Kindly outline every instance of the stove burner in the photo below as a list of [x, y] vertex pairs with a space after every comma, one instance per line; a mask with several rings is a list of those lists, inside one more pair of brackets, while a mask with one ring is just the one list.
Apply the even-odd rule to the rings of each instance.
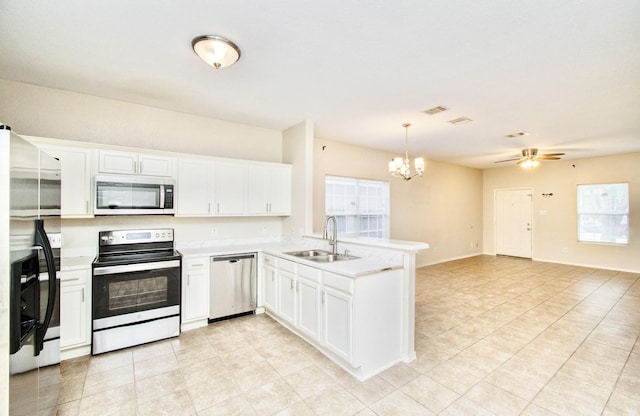
[[133, 230], [103, 231], [99, 233], [99, 248], [98, 255], [93, 264], [94, 268], [115, 265], [122, 265], [179, 259], [181, 258], [181, 254], [174, 249], [173, 233], [173, 229], [163, 229], [159, 230]]
[[141, 263], [178, 259], [182, 256], [177, 250], [169, 249], [171, 250], [144, 251], [120, 252], [100, 253], [94, 263], [94, 265], [102, 266], [126, 264]]

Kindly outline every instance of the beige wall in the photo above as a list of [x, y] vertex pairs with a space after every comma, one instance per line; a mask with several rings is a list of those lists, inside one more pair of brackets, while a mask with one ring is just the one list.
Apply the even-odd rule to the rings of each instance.
[[[238, 124], [156, 108], [15, 82], [0, 80], [0, 121], [9, 125], [18, 134], [84, 142], [178, 152], [182, 153], [274, 162], [283, 162], [282, 131]], [[184, 218], [149, 216], [123, 217], [98, 217], [91, 219], [63, 219], [62, 224], [66, 250], [95, 249], [97, 242], [97, 232], [101, 230], [144, 227], [173, 227], [177, 242], [236, 238], [281, 236], [282, 232], [282, 217]]]
[[260, 128], [156, 108], [10, 81], [0, 80], [0, 121], [10, 126], [18, 134], [94, 143], [125, 146], [202, 155], [275, 162], [282, 162], [282, 131]]
[[467, 257], [482, 252], [482, 171], [475, 169], [427, 160], [424, 177], [406, 181], [388, 176], [387, 165], [392, 155], [386, 152], [316, 138], [314, 143], [313, 222], [313, 232], [319, 232], [323, 229], [324, 213], [324, 175], [335, 175], [387, 181], [390, 183], [390, 227], [392, 239], [428, 242], [432, 248], [419, 253], [416, 260], [418, 266], [436, 263], [456, 258]]
[[283, 220], [282, 231], [285, 236], [300, 236], [311, 231], [312, 184], [313, 170], [313, 122], [307, 120], [287, 129], [283, 133], [283, 162], [292, 164], [292, 190], [291, 215]]
[[[640, 271], [640, 171], [640, 153], [566, 161], [545, 162], [535, 169], [526, 170], [516, 166], [484, 170], [484, 252], [494, 254], [494, 194], [496, 189], [525, 188], [533, 188], [533, 260], [546, 261], [620, 270]], [[581, 243], [577, 243], [577, 197], [576, 186], [580, 184], [628, 182], [630, 193], [630, 243], [626, 246]], [[541, 193], [553, 193], [553, 197], [543, 197]]]

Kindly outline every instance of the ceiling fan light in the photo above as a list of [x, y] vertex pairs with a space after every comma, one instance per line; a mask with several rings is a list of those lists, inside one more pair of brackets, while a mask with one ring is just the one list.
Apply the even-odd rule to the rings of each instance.
[[194, 51], [203, 61], [217, 69], [220, 69], [232, 65], [240, 59], [241, 53], [237, 45], [229, 40], [219, 36], [211, 35], [205, 35], [194, 38], [192, 41], [192, 46]]

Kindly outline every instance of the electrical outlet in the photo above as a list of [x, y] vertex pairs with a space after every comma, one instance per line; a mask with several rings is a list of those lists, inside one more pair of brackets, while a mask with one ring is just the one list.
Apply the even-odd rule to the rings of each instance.
[[218, 231], [217, 227], [212, 227], [211, 230], [211, 234], [214, 238], [215, 237], [218, 235]]
[[268, 232], [268, 228], [267, 226], [263, 226], [262, 229], [263, 236], [264, 234], [265, 236]]
[[567, 247], [563, 247], [562, 250], [563, 253], [568, 253], [568, 249]]
[[51, 248], [61, 248], [62, 244], [62, 234], [60, 233], [49, 233], [47, 234]]

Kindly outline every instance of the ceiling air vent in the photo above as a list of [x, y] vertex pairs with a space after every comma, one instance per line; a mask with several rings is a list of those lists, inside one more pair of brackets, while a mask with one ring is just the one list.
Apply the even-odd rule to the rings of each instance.
[[434, 115], [448, 110], [448, 108], [443, 106], [437, 106], [427, 110], [424, 110], [424, 114], [425, 113], [429, 115]]
[[458, 125], [465, 124], [472, 121], [472, 120], [466, 117], [462, 117], [451, 120], [448, 122], [454, 125]]
[[519, 132], [511, 134], [510, 134], [505, 137], [511, 138], [515, 138], [525, 136], [526, 136], [530, 133], [524, 132]]

